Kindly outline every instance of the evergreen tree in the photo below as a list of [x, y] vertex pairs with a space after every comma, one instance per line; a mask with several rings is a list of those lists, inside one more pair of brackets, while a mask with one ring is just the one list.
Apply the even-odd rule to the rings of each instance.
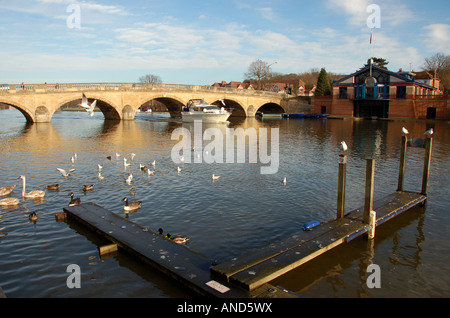
[[315, 95], [318, 96], [331, 95], [331, 89], [330, 82], [329, 82], [326, 70], [323, 67], [320, 71], [317, 82], [316, 90], [315, 91]]
[[[387, 65], [389, 63], [386, 59], [375, 57], [373, 57], [373, 66], [375, 66], [382, 69], [388, 70]], [[370, 65], [370, 57], [367, 61], [367, 62], [368, 63], [363, 66], [366, 67]]]

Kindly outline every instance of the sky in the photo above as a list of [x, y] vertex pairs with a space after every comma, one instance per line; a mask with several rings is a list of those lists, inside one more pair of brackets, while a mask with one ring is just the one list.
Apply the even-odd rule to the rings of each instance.
[[[57, 83], [138, 82], [139, 77], [148, 74], [158, 75], [165, 84], [211, 85], [215, 82], [243, 81], [245, 73], [252, 62], [259, 59], [271, 64], [271, 70], [280, 74], [299, 73], [315, 68], [325, 68], [329, 73], [350, 74], [361, 68], [370, 56], [385, 58], [391, 71], [406, 70], [421, 70], [425, 58], [439, 52], [450, 55], [450, 0], [318, 0], [314, 1], [292, 0], [138, 0], [116, 1], [90, 0], [0, 0], [0, 83]], [[370, 45], [371, 31], [374, 36]]]

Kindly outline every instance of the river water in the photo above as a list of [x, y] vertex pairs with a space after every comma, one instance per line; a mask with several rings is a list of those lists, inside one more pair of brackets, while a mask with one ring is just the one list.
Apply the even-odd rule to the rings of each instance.
[[[71, 191], [84, 202], [94, 202], [123, 216], [123, 197], [142, 201], [142, 208], [128, 216], [130, 220], [155, 231], [161, 227], [167, 232], [189, 236], [191, 248], [220, 263], [300, 232], [303, 224], [310, 221], [326, 221], [335, 217], [337, 204], [338, 146], [342, 139], [349, 145], [348, 154], [346, 212], [363, 206], [366, 158], [376, 158], [374, 198], [380, 198], [396, 190], [400, 154], [401, 128], [406, 126], [412, 136], [422, 137], [424, 131], [431, 127], [435, 129], [427, 208], [418, 207], [378, 228], [373, 243], [359, 238], [324, 255], [272, 282], [306, 297], [450, 297], [450, 291], [450, 195], [449, 186], [450, 128], [448, 122], [402, 121], [306, 120], [275, 120], [239, 119], [225, 126], [220, 123], [216, 128], [223, 132], [227, 128], [278, 128], [279, 136], [278, 169], [275, 174], [261, 174], [262, 161], [238, 163], [174, 163], [171, 157], [172, 148], [180, 142], [171, 138], [175, 128], [185, 128], [194, 135], [193, 126], [184, 124], [163, 114], [138, 113], [134, 122], [106, 122], [100, 112], [91, 117], [85, 112], [59, 112], [54, 115], [51, 123], [28, 125], [21, 113], [15, 110], [0, 111], [0, 186], [17, 184], [12, 197], [21, 198], [22, 184], [18, 177], [25, 174], [27, 178], [27, 191], [38, 189], [44, 190], [48, 184], [60, 184], [60, 191], [48, 191], [44, 202], [22, 201], [19, 207], [0, 208], [0, 285], [8, 297], [192, 297], [192, 293], [125, 252], [102, 260], [98, 254], [98, 246], [109, 243], [75, 222], [56, 222], [55, 217], [69, 203]], [[424, 148], [409, 148], [406, 165], [405, 190], [421, 191]], [[367, 288], [367, 266], [372, 263], [379, 265], [381, 272], [381, 288]], [[69, 289], [66, 284], [69, 264], [78, 264], [81, 270], [81, 288]], [[76, 169], [67, 179], [63, 177], [55, 168]], [[148, 165], [156, 173], [150, 176], [139, 170], [139, 164]], [[94, 191], [82, 192], [82, 186], [95, 183]], [[37, 222], [29, 222], [28, 215], [35, 211], [39, 217]], [[131, 172], [134, 176], [132, 185], [123, 182]], [[98, 179], [98, 164], [102, 165], [103, 181]], [[123, 155], [128, 156], [129, 168], [123, 165]], [[211, 181], [212, 173], [222, 176], [218, 181]], [[70, 159], [76, 152], [77, 156], [73, 163]], [[203, 146], [212, 142], [203, 139]], [[155, 167], [149, 165], [155, 159]]]

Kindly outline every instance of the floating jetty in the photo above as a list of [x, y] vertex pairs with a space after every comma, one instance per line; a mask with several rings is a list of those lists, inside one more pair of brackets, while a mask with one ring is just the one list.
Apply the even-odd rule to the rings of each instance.
[[207, 257], [183, 245], [179, 245], [164, 237], [126, 219], [93, 203], [87, 203], [76, 206], [64, 208], [66, 215], [84, 224], [111, 241], [111, 245], [99, 248], [99, 252], [115, 251], [118, 247], [130, 252], [162, 272], [180, 282], [202, 296], [226, 298], [281, 298], [298, 296], [280, 287], [271, 285], [270, 281], [342, 244], [346, 243], [362, 235], [367, 239], [374, 239], [376, 227], [415, 206], [426, 202], [432, 143], [432, 138], [424, 138], [425, 154], [421, 193], [407, 191], [403, 189], [405, 170], [406, 149], [408, 144], [407, 137], [403, 135], [397, 191], [379, 200], [373, 201], [375, 159], [367, 159], [364, 207], [345, 213], [345, 190], [347, 158], [345, 154], [340, 154], [337, 207], [336, 218], [322, 223], [305, 226], [304, 230], [281, 241], [273, 243], [263, 248], [220, 264], [215, 264]]

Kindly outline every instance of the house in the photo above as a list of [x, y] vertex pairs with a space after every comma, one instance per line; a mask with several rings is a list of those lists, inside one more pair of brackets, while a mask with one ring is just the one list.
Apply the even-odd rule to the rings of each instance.
[[354, 73], [333, 82], [333, 92], [331, 96], [313, 96], [312, 101], [311, 113], [324, 113], [341, 117], [380, 118], [419, 118], [440, 119], [449, 118], [449, 96], [444, 96], [438, 88], [439, 84], [435, 76], [422, 78], [426, 75], [409, 72], [394, 72], [373, 66], [367, 66]]

